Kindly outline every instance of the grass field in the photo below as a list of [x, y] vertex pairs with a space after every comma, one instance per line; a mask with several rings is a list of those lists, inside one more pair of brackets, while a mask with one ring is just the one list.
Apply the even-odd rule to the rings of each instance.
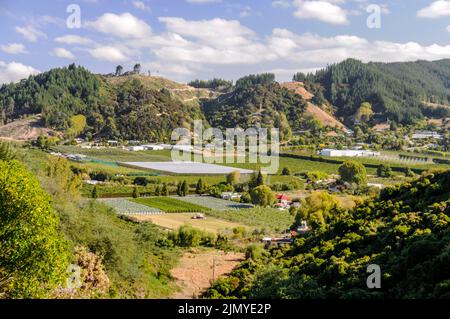
[[173, 198], [169, 197], [153, 197], [151, 198], [143, 198], [133, 199], [132, 201], [136, 203], [156, 208], [162, 211], [169, 213], [174, 213], [195, 212], [203, 212], [208, 211], [211, 209], [196, 204], [190, 203]]
[[216, 234], [222, 232], [226, 230], [231, 230], [237, 227], [245, 227], [243, 223], [232, 222], [225, 220], [208, 216], [207, 219], [202, 220], [192, 219], [194, 215], [193, 213], [179, 213], [177, 214], [149, 215], [135, 215], [133, 216], [136, 220], [141, 221], [150, 221], [158, 226], [172, 230], [175, 230], [179, 228], [184, 225], [189, 225], [198, 229], [209, 232], [216, 233]]
[[236, 223], [244, 224], [253, 228], [257, 228], [265, 231], [265, 233], [270, 232], [278, 233], [282, 232], [291, 226], [294, 221], [294, 216], [290, 215], [288, 211], [280, 211], [276, 209], [256, 207], [252, 209], [225, 211], [213, 211], [207, 212], [208, 217], [214, 217]]

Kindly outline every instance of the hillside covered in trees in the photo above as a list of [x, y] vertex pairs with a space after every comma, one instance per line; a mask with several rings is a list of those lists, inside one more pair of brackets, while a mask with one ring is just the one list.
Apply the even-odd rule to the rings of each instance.
[[[233, 272], [229, 278], [219, 280], [206, 294], [205, 297], [284, 298], [322, 299], [330, 298], [450, 298], [450, 171], [441, 173], [428, 173], [413, 182], [385, 189], [377, 199], [367, 201], [349, 212], [343, 210], [329, 200], [329, 196], [317, 196], [315, 200], [325, 199], [326, 203], [315, 203], [315, 218], [318, 214], [327, 219], [328, 223], [315, 223], [312, 231], [304, 236], [298, 237], [291, 247], [273, 248], [268, 252], [252, 253], [249, 259]], [[366, 283], [368, 275], [367, 267], [372, 264], [380, 265], [381, 271], [381, 289], [368, 289]], [[297, 219], [308, 218], [307, 208], [300, 208]]]
[[[425, 115], [441, 117], [450, 115], [450, 108], [445, 106], [450, 104], [450, 59], [431, 62], [424, 61], [393, 63], [363, 63], [351, 58], [340, 63], [332, 65], [313, 74], [306, 75], [301, 73], [294, 74], [294, 81], [313, 83], [319, 83], [324, 89], [324, 97], [338, 109], [336, 115], [347, 120], [356, 113], [359, 106], [364, 102], [368, 102], [372, 104], [374, 112], [383, 120], [387, 119], [400, 123], [412, 123]], [[425, 104], [429, 102], [444, 106], [431, 109]]]
[[231, 92], [220, 96], [218, 98], [204, 102], [204, 109], [206, 118], [212, 126], [221, 128], [240, 127], [245, 129], [249, 127], [263, 127], [267, 128], [274, 127], [280, 128], [280, 131], [282, 139], [289, 139], [292, 130], [300, 129], [304, 116], [304, 112], [306, 108], [306, 101], [296, 94], [277, 83], [273, 74], [260, 74], [262, 75], [250, 76], [239, 79]]
[[99, 75], [95, 75], [83, 68], [72, 64], [67, 68], [59, 68], [34, 76], [15, 84], [3, 85], [0, 89], [0, 123], [6, 123], [22, 117], [41, 113], [45, 126], [75, 135], [84, 134], [95, 137], [131, 139], [153, 139], [164, 140], [170, 138], [171, 133], [174, 128], [187, 125], [195, 119], [202, 119], [202, 114], [199, 105], [185, 104], [168, 90], [164, 88], [159, 89], [146, 87], [137, 77], [129, 77], [126, 81], [112, 82]]

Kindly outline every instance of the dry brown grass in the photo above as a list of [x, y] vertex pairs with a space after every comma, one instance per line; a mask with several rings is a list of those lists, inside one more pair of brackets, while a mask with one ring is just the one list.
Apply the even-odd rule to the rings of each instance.
[[[196, 249], [186, 253], [182, 257], [178, 267], [172, 269], [171, 273], [181, 290], [171, 297], [174, 299], [188, 299], [197, 297], [206, 289], [211, 286], [212, 282], [220, 277], [230, 273], [244, 258], [244, 254], [240, 253], [227, 253], [217, 250], [212, 250]], [[214, 266], [214, 279], [213, 276], [213, 264]]]

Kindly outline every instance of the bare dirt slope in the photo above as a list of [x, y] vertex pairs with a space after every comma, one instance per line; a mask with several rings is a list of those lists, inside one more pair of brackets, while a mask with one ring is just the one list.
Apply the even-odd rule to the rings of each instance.
[[307, 108], [306, 112], [312, 115], [318, 119], [323, 123], [323, 125], [331, 127], [335, 127], [339, 129], [344, 130], [345, 128], [344, 124], [342, 123], [334, 117], [319, 107], [313, 104], [308, 102]]
[[29, 141], [37, 139], [40, 135], [53, 136], [57, 136], [61, 134], [55, 131], [44, 127], [41, 120], [39, 116], [29, 118], [15, 121], [3, 126], [0, 126], [0, 139], [14, 141]]
[[[332, 115], [327, 112], [318, 106], [312, 103], [308, 102], [306, 113], [312, 115], [318, 119], [326, 126], [332, 127], [336, 127], [341, 130], [345, 129], [344, 124], [338, 120]], [[302, 82], [288, 82], [280, 84], [284, 87], [300, 95], [304, 99], [308, 101], [312, 99], [314, 95], [308, 91], [307, 91]]]
[[172, 275], [176, 280], [181, 289], [182, 290], [171, 297], [174, 299], [189, 299], [198, 297], [203, 291], [211, 286], [211, 282], [213, 282], [213, 264], [214, 266], [214, 280], [229, 273], [244, 259], [243, 253], [227, 253], [217, 250], [192, 250], [192, 251], [185, 253], [181, 259], [179, 266], [171, 271]]

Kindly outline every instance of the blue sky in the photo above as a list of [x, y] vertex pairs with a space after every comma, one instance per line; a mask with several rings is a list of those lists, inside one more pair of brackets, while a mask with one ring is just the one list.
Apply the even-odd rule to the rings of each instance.
[[[33, 74], [74, 62], [99, 73], [113, 72], [118, 63], [128, 70], [137, 62], [141, 63], [144, 70], [179, 81], [187, 81], [197, 78], [221, 77], [234, 80], [249, 73], [274, 72], [280, 81], [290, 80], [296, 71], [311, 71], [350, 57], [368, 61], [410, 61], [419, 59], [434, 60], [450, 57], [450, 0], [249, 0], [245, 1], [227, 0], [107, 0], [41, 0], [37, 1], [19, 0], [0, 0], [0, 83], [15, 81]], [[67, 19], [75, 17], [67, 9], [70, 4], [78, 5], [80, 22], [75, 28], [68, 28]], [[380, 23], [379, 28], [368, 28], [367, 19]], [[367, 12], [367, 6], [375, 4], [374, 11]]]

